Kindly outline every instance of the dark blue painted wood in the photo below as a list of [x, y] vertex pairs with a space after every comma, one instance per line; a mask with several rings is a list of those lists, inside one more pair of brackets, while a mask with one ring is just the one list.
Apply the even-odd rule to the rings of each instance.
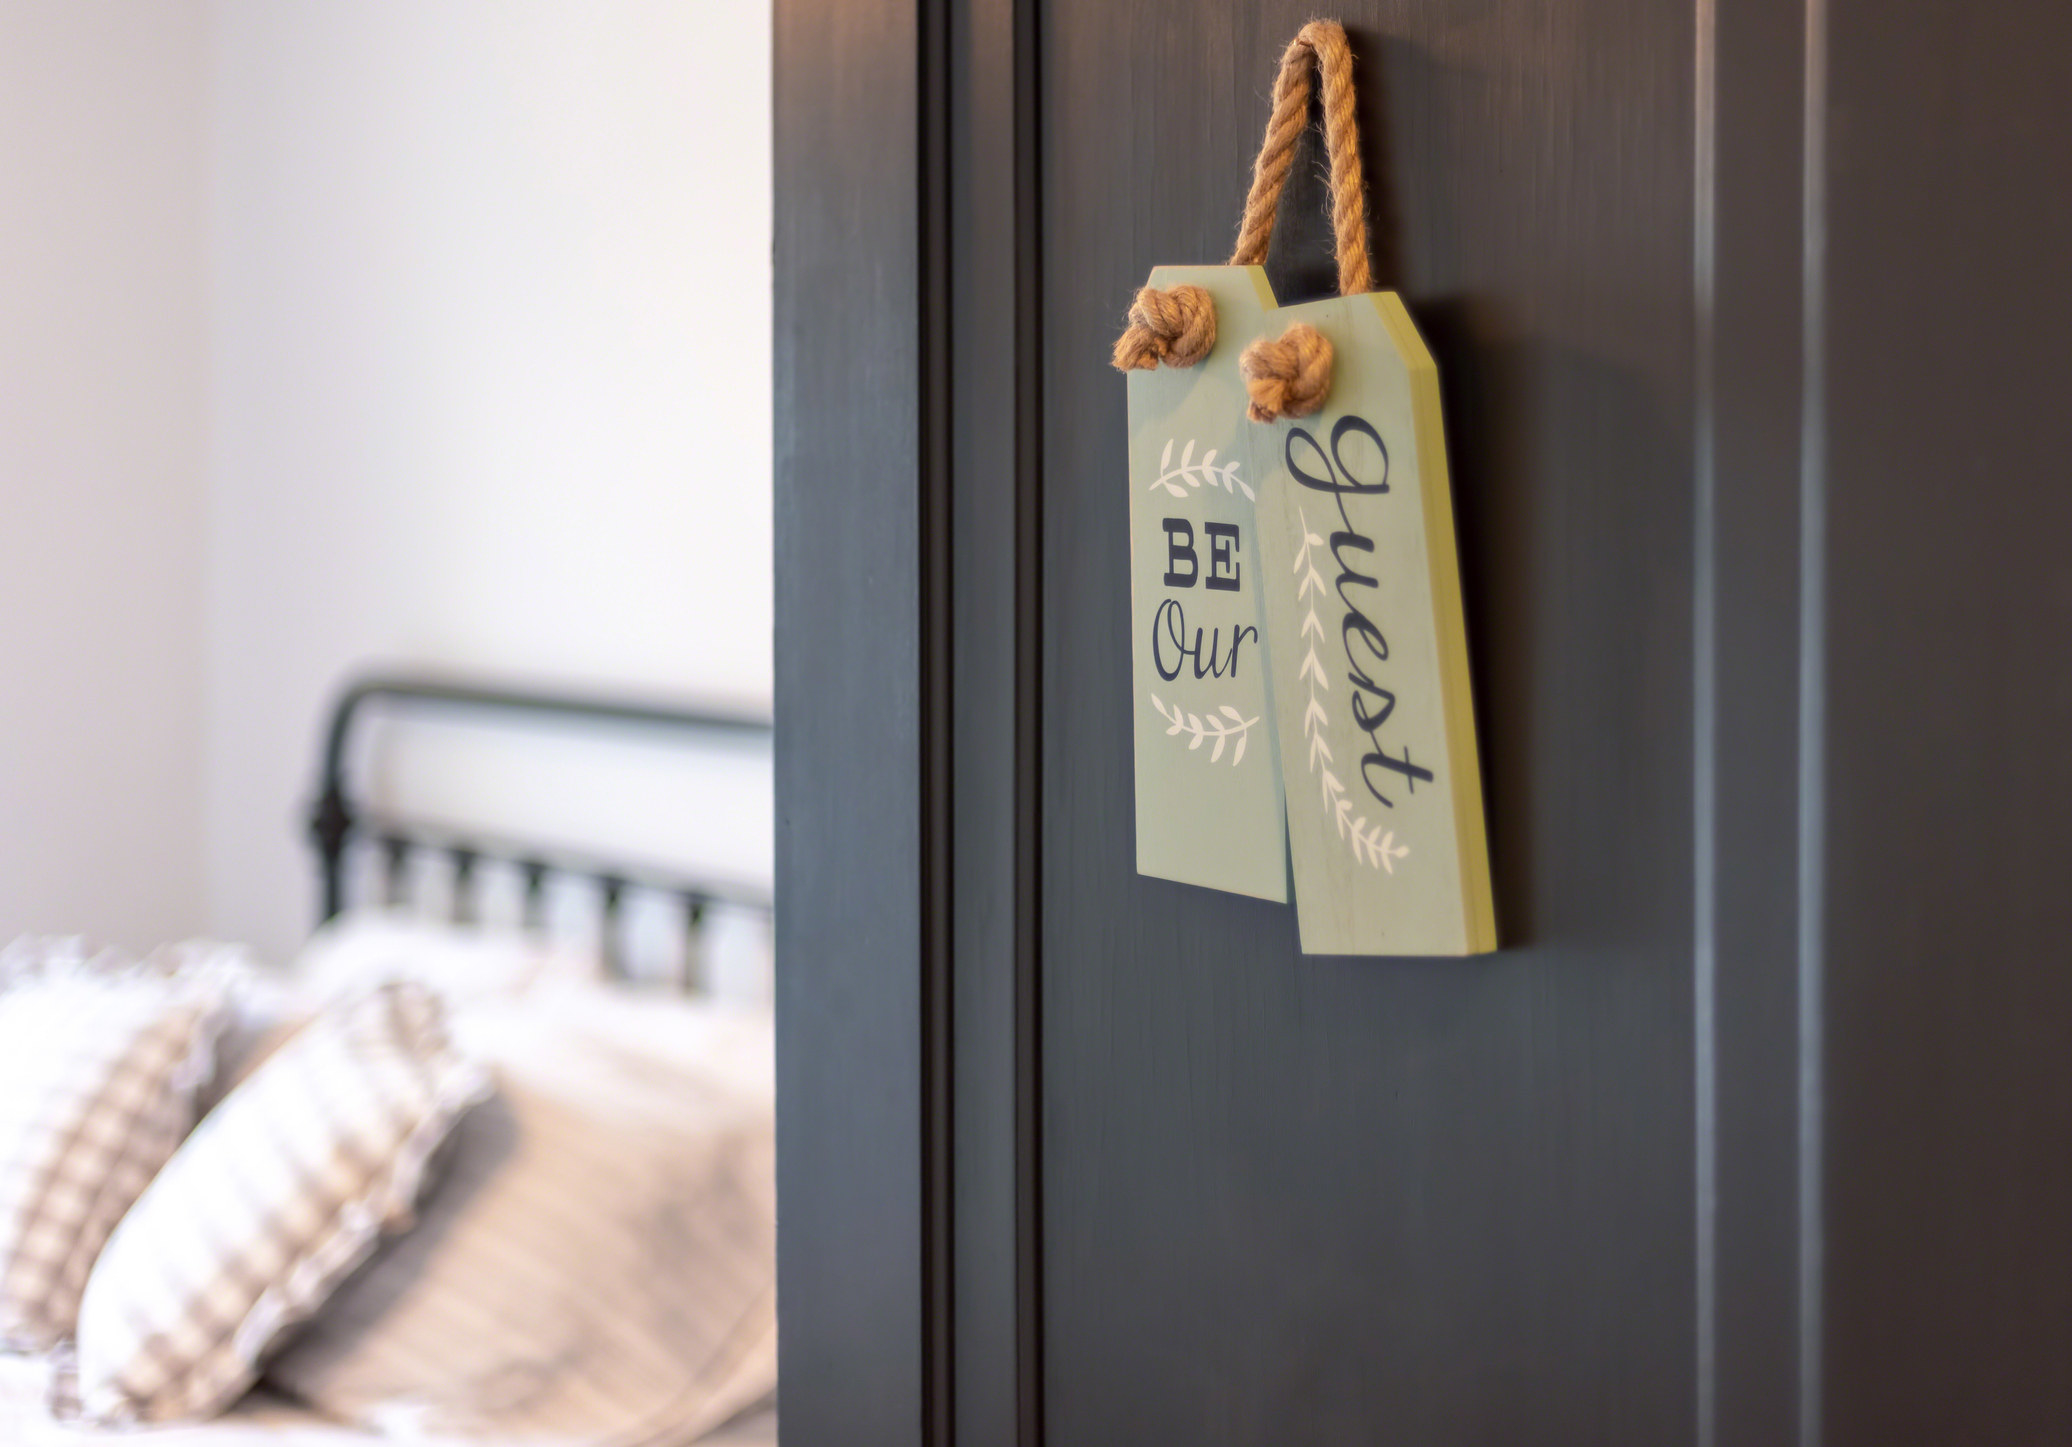
[[927, 727], [923, 600], [923, 269], [919, 7], [906, 0], [778, 0], [775, 39], [777, 944], [780, 1416], [791, 1447], [916, 1447], [927, 1419], [923, 960], [928, 940], [922, 798]]

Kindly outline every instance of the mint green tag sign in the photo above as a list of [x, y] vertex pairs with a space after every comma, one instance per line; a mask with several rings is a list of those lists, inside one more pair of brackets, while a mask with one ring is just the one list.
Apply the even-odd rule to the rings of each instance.
[[1196, 366], [1133, 371], [1127, 376], [1137, 868], [1141, 874], [1277, 901], [1288, 899], [1285, 818], [1262, 602], [1266, 573], [1260, 557], [1255, 503], [1259, 495], [1236, 356], [1271, 304], [1261, 274], [1221, 266], [1154, 270], [1150, 285], [1165, 289], [1193, 283], [1212, 293], [1221, 341]]
[[[1331, 342], [1333, 361], [1329, 393], [1322, 410], [1308, 417], [1245, 425], [1243, 454], [1258, 491], [1257, 519], [1276, 717], [1302, 946], [1307, 954], [1460, 955], [1493, 950], [1496, 940], [1452, 511], [1434, 362], [1395, 293], [1366, 293], [1265, 312], [1251, 332], [1219, 328], [1219, 344], [1238, 351], [1255, 335], [1279, 336], [1291, 323], [1306, 322]], [[1242, 268], [1261, 291], [1264, 273]]]

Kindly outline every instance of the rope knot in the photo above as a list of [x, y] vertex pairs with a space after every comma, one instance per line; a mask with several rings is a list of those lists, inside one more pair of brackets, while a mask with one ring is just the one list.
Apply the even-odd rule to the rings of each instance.
[[1216, 318], [1211, 294], [1199, 286], [1184, 285], [1165, 291], [1147, 285], [1138, 291], [1129, 312], [1129, 324], [1114, 347], [1113, 364], [1118, 370], [1151, 369], [1162, 363], [1179, 368], [1190, 367], [1207, 356], [1216, 339]]
[[1250, 401], [1246, 415], [1255, 422], [1272, 422], [1282, 416], [1301, 417], [1317, 412], [1325, 403], [1331, 384], [1333, 352], [1330, 342], [1312, 326], [1300, 323], [1290, 326], [1279, 339], [1259, 338], [1246, 347], [1240, 358], [1240, 370]]

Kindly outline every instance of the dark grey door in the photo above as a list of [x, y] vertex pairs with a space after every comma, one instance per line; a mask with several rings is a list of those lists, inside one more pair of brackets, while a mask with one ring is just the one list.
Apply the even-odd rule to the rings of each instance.
[[[2072, 768], [2072, 288], [2051, 261], [2072, 246], [2072, 121], [2040, 55], [2072, 56], [2072, 20], [2020, 4], [1394, 3], [1351, 7], [1380, 256], [1433, 344], [1445, 383], [1503, 951], [1471, 962], [1302, 958], [1290, 910], [1133, 875], [1121, 384], [1099, 364], [1130, 291], [1151, 263], [1222, 259], [1277, 55], [1309, 6], [1046, 5], [1041, 65], [1044, 613], [1041, 1017], [1044, 1399], [1053, 1444], [2072, 1441], [2072, 906], [2064, 877]], [[1284, 296], [1330, 285], [1319, 162], [1269, 265]]]
[[[1696, 593], [1693, 42], [1690, 6], [1536, 2], [1510, 5], [1394, 5], [1351, 12], [1384, 280], [1402, 289], [1443, 369], [1503, 951], [1469, 961], [1304, 958], [1290, 909], [1134, 875], [1122, 385], [1102, 361], [1121, 311], [1151, 263], [1225, 258], [1281, 48], [1312, 12], [1300, 3], [1236, 7], [1051, 5], [1043, 77], [1046, 598], [1042, 1001], [1047, 1428], [1053, 1444], [1677, 1443], [1692, 1435], [1696, 1316]], [[1319, 146], [1287, 198], [1269, 269], [1283, 298], [1333, 284]], [[1773, 565], [1793, 568], [1793, 531], [1783, 530]]]
[[[782, 0], [779, 35], [780, 1137], [786, 1440], [791, 1444], [1587, 1444], [1616, 1447], [2072, 1442], [2072, 668], [2072, 109], [2062, 98], [2072, 10], [1997, 0], [1394, 0], [1350, 6], [1379, 273], [1402, 291], [1442, 369], [1503, 949], [1469, 962], [1304, 958], [1290, 910], [1133, 873], [1122, 381], [1104, 362], [1130, 294], [1152, 265], [1226, 256], [1279, 53], [1309, 7], [1080, 0]], [[1299, 164], [1268, 267], [1284, 300], [1331, 285], [1319, 165]]]

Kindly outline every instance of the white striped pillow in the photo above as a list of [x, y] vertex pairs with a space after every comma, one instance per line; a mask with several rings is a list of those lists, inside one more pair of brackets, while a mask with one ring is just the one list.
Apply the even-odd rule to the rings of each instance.
[[59, 1412], [103, 1424], [197, 1419], [215, 1414], [250, 1386], [264, 1352], [282, 1330], [304, 1319], [373, 1248], [382, 1232], [406, 1227], [431, 1154], [464, 1111], [486, 1094], [486, 1077], [449, 1045], [438, 1000], [421, 986], [391, 982], [323, 1012], [229, 1094], [179, 1149], [116, 1229], [86, 1285], [73, 1354], [58, 1376]]
[[[21, 941], [0, 955], [0, 1344], [13, 1351], [44, 1352], [72, 1332], [90, 1270], [117, 1223], [193, 1126], [196, 1094], [211, 1073], [215, 1040], [227, 1013], [228, 972], [197, 947], [139, 964], [109, 953], [89, 958], [75, 941]], [[170, 973], [184, 963], [195, 967], [187, 974]]]
[[593, 987], [455, 1011], [455, 1035], [497, 1070], [499, 1095], [456, 1129], [448, 1172], [423, 1207], [420, 1229], [388, 1245], [268, 1367], [266, 1381], [341, 1421], [404, 1438], [588, 1447], [686, 1443], [772, 1391], [775, 1379], [772, 1039], [768, 1015]]

